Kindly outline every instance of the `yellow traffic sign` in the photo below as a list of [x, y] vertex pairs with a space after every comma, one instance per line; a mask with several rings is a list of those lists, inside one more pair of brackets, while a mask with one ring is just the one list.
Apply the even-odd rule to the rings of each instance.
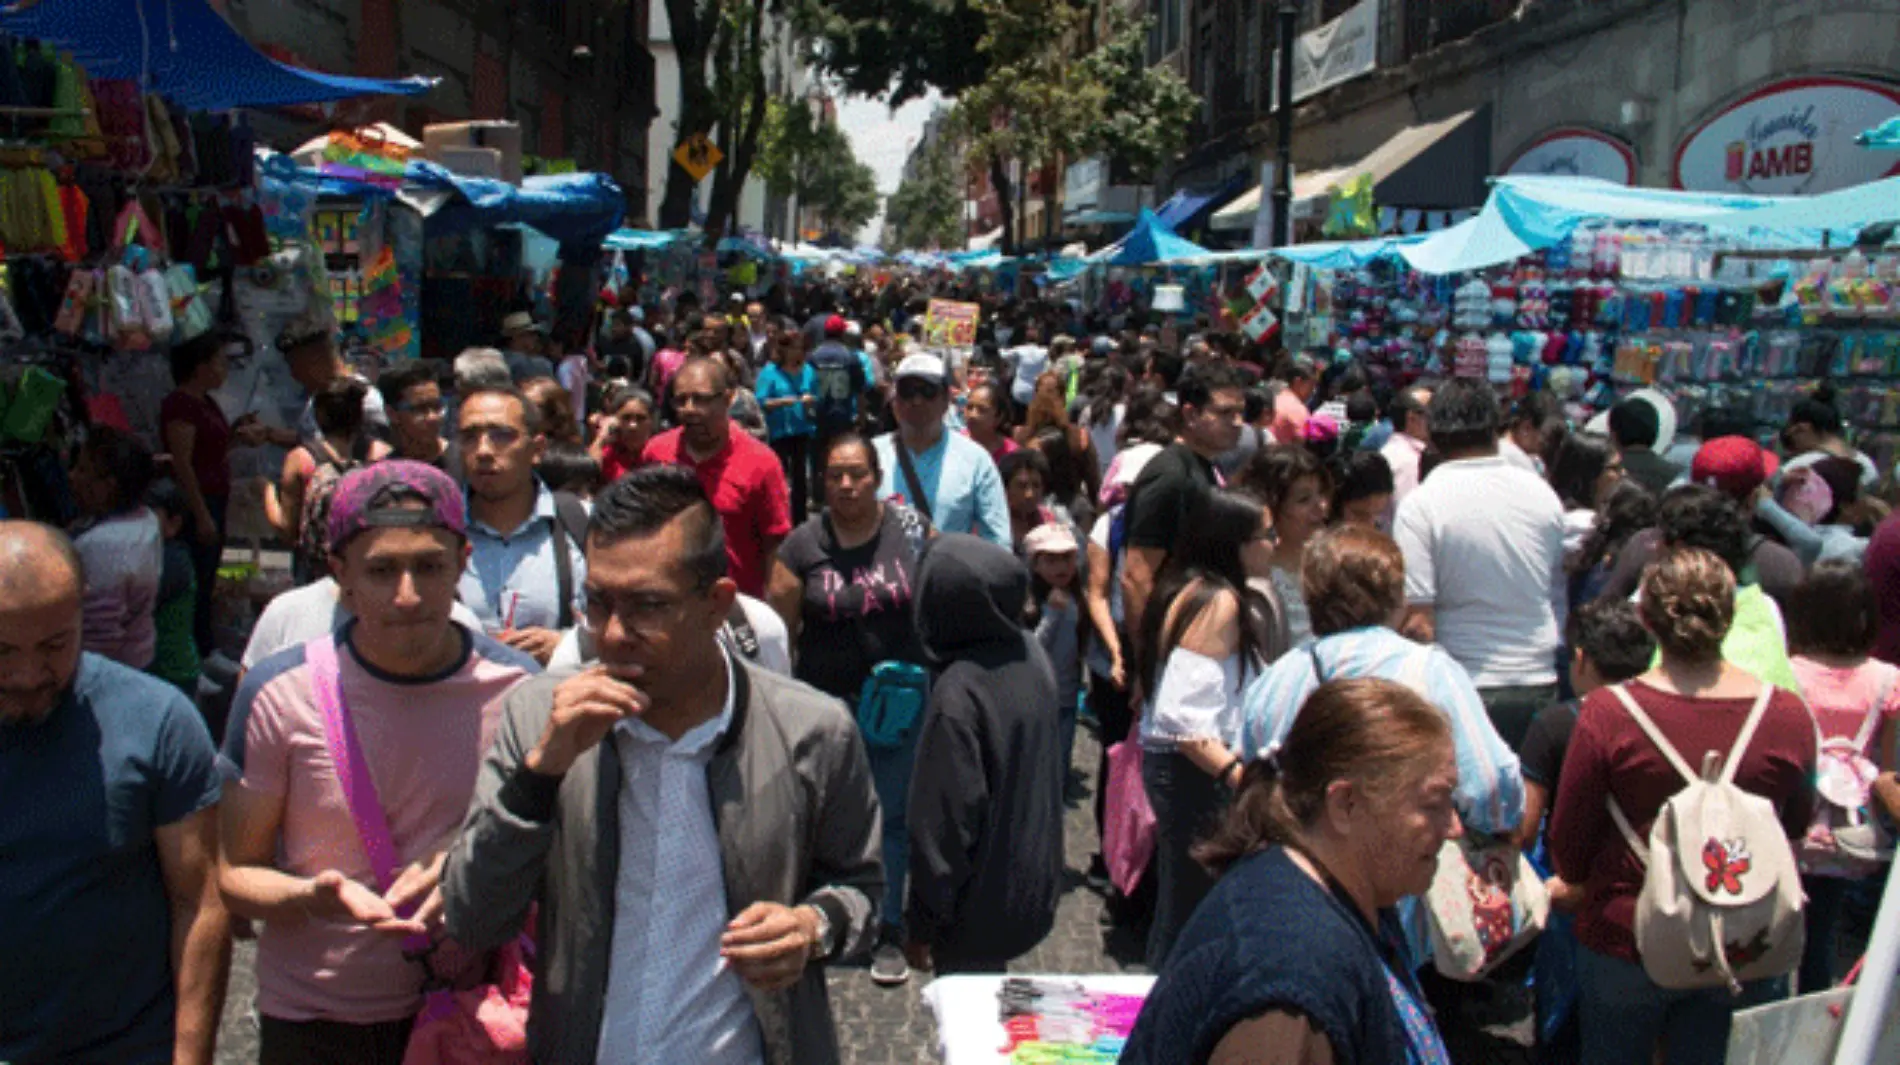
[[724, 159], [723, 152], [703, 133], [698, 133], [683, 141], [672, 155], [674, 159], [696, 182], [704, 179]]

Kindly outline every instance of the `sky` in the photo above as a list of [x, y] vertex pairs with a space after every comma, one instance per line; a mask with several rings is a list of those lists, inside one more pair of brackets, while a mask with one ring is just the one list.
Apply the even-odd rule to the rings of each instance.
[[[926, 121], [943, 98], [933, 89], [924, 97], [909, 102], [894, 112], [882, 102], [860, 97], [842, 97], [838, 106], [839, 125], [851, 140], [856, 155], [876, 173], [879, 192], [884, 198], [896, 191], [901, 179], [904, 164]], [[882, 225], [882, 211], [878, 217], [857, 235], [859, 244], [875, 244]]]

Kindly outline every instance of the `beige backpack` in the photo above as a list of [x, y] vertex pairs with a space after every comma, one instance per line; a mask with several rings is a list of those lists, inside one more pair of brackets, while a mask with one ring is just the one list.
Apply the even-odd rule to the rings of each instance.
[[1613, 797], [1607, 810], [1647, 871], [1635, 911], [1635, 941], [1646, 972], [1661, 988], [1684, 989], [1725, 986], [1737, 994], [1745, 982], [1784, 975], [1797, 967], [1804, 945], [1803, 894], [1792, 848], [1772, 803], [1733, 784], [1736, 771], [1766, 711], [1774, 689], [1764, 686], [1726, 759], [1708, 751], [1699, 777], [1620, 684], [1610, 689], [1687, 784], [1661, 806], [1645, 847]]

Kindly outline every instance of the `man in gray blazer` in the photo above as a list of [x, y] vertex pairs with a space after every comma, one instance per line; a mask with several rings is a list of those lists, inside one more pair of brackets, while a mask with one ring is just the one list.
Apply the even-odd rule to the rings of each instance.
[[551, 672], [515, 688], [481, 772], [472, 808], [442, 875], [447, 933], [464, 947], [491, 949], [519, 932], [533, 903], [540, 961], [529, 1023], [530, 1048], [542, 1065], [697, 1063], [834, 1063], [839, 1055], [822, 965], [869, 949], [883, 883], [875, 792], [856, 723], [842, 703], [727, 653], [717, 636], [734, 600], [720, 521], [694, 474], [677, 467], [648, 467], [620, 480], [596, 500], [587, 542], [586, 615], [600, 658], [588, 669]]

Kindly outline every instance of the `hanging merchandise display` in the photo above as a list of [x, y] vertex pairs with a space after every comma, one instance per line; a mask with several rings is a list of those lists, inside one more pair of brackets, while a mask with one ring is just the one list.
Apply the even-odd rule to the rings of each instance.
[[1690, 225], [1592, 221], [1576, 227], [1567, 239], [1508, 264], [1463, 274], [1430, 275], [1411, 270], [1397, 257], [1378, 258], [1356, 269], [1311, 272], [1292, 338], [1302, 344], [1343, 352], [1391, 383], [1444, 375], [1482, 378], [1512, 397], [1547, 389], [1581, 412], [1605, 409], [1636, 388], [1655, 387], [1670, 398], [1685, 425], [1710, 408], [1743, 413], [1769, 436], [1800, 400], [1828, 382], [1858, 445], [1885, 468], [1900, 452], [1900, 248], [1763, 250], [1737, 232]]
[[234, 271], [269, 251], [252, 194], [254, 137], [238, 116], [194, 114], [127, 78], [94, 78], [52, 44], [0, 35], [0, 117], [7, 139], [0, 156], [0, 502], [7, 516], [63, 519], [71, 505], [61, 469], [77, 432], [88, 423], [112, 424], [159, 448], [158, 404], [173, 387], [166, 354], [171, 346], [201, 336], [236, 314], [228, 295]]

